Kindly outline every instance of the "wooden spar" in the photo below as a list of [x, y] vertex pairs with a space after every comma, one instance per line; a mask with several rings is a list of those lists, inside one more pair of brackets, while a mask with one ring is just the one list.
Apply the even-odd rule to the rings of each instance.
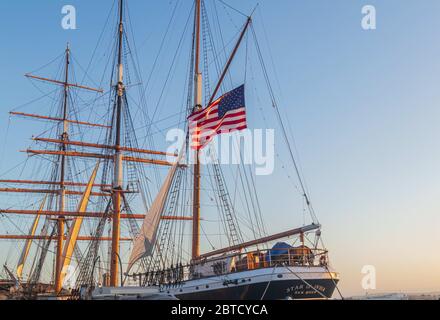
[[[60, 216], [75, 218], [75, 217], [94, 218], [101, 218], [107, 214], [103, 212], [83, 212], [85, 213], [77, 212], [70, 212], [50, 211], [46, 211], [24, 210], [16, 210], [10, 209], [6, 210], [0, 209], [0, 214], [21, 215], [35, 215], [59, 217]], [[146, 216], [145, 214], [121, 214], [121, 219], [125, 219], [144, 220]], [[174, 216], [162, 216], [161, 219], [163, 220], [186, 221], [192, 221], [192, 217]]]
[[[32, 242], [32, 241], [43, 240], [57, 240], [58, 236], [53, 237], [47, 236], [40, 236], [18, 235], [0, 235], [0, 240], [26, 240]], [[111, 241], [111, 237], [105, 237], [97, 238], [89, 236], [79, 236], [77, 240], [78, 241], [96, 241], [94, 240], [103, 241]], [[121, 238], [121, 241], [133, 241], [133, 239], [131, 238]], [[66, 240], [66, 236], [64, 236], [63, 239]]]
[[[28, 238], [25, 244], [21, 255], [17, 265], [16, 273], [18, 278], [20, 279], [22, 278], [22, 274], [31, 246], [32, 242]], [[29, 233], [30, 236], [34, 236], [37, 230], [41, 215], [37, 214], [35, 218], [32, 226]], [[47, 199], [47, 195], [43, 200], [40, 206], [39, 211], [40, 212], [43, 210]]]
[[[62, 182], [44, 181], [23, 180], [0, 180], [0, 183], [7, 184], [19, 184], [40, 185], [48, 185], [59, 186]], [[65, 186], [80, 187], [86, 187], [87, 185], [86, 183], [82, 183], [70, 182], [65, 181], [64, 184]], [[96, 188], [111, 188], [111, 185], [101, 184], [94, 184], [93, 187]]]
[[62, 262], [63, 248], [65, 237], [64, 232], [66, 220], [65, 217], [58, 217], [57, 220], [57, 235], [55, 238], [57, 244], [56, 247], [55, 273], [55, 289], [57, 293], [61, 291], [62, 289], [62, 267], [63, 269]]
[[[27, 151], [22, 151], [30, 154], [39, 155], [64, 155], [68, 157], [79, 157], [84, 158], [103, 159], [112, 160], [115, 158], [111, 155], [108, 155], [96, 153], [90, 153], [70, 151], [63, 152], [63, 151], [38, 150], [25, 150]], [[167, 161], [161, 160], [148, 159], [125, 156], [121, 156], [123, 161], [138, 163], [149, 164], [161, 166], [169, 166], [167, 167], [173, 166], [173, 163]]]
[[[7, 210], [0, 210], [0, 214], [23, 215], [34, 215], [39, 214], [43, 216], [52, 216], [56, 217], [61, 216], [75, 218], [75, 217], [96, 218], [102, 218], [107, 214], [104, 212], [74, 212], [68, 211], [70, 212], [50, 211], [42, 211], [40, 212], [32, 210], [17, 210], [9, 209]], [[123, 218], [127, 219], [131, 218], [133, 219], [140, 220], [145, 219], [145, 214], [132, 214]]]
[[[107, 149], [114, 150], [116, 146], [112, 146], [100, 144], [87, 143], [76, 141], [64, 141], [55, 139], [39, 138], [33, 138], [34, 141], [46, 142], [50, 143], [70, 145], [77, 146], [87, 147], [101, 149]], [[179, 155], [164, 152], [148, 150], [135, 148], [124, 147], [120, 147], [121, 151], [154, 155], [177, 157]]]
[[[60, 190], [40, 189], [28, 189], [8, 188], [0, 188], [0, 193], [24, 193], [45, 194], [60, 194]], [[81, 195], [84, 193], [79, 191], [64, 190], [65, 195]], [[109, 193], [93, 193], [92, 191], [91, 196], [98, 197], [108, 197], [112, 195]], [[63, 211], [62, 207], [60, 210]]]
[[[19, 283], [18, 279], [14, 276], [14, 275], [5, 264], [3, 267], [10, 279], [11, 280], [12, 280], [14, 284], [18, 285]], [[3, 285], [5, 282], [5, 280], [0, 280], [0, 284]], [[6, 281], [8, 281], [7, 279]]]
[[[70, 266], [72, 256], [75, 248], [77, 244], [77, 239], [79, 235], [84, 217], [76, 217], [72, 223], [63, 251], [58, 271], [60, 275], [59, 280], [59, 286], [57, 286], [57, 294], [61, 291], [64, 278], [66, 274], [66, 267]], [[91, 191], [97, 175], [100, 163], [98, 162], [90, 178], [88, 185], [85, 190], [83, 196], [78, 205], [78, 212], [82, 213], [86, 212], [89, 202]]]
[[116, 99], [117, 99], [115, 112], [116, 118], [116, 132], [114, 149], [115, 151], [114, 156], [113, 203], [112, 240], [110, 266], [110, 287], [117, 287], [119, 279], [118, 273], [119, 275], [120, 245], [120, 231], [121, 209], [122, 196], [120, 192], [123, 187], [123, 155], [121, 149], [120, 151], [121, 146], [123, 106], [123, 98], [125, 93], [124, 80], [123, 53], [123, 45], [124, 23], [123, 19], [124, 15], [124, 4], [123, 0], [119, 0], [119, 13], [118, 48], [118, 82], [116, 86]]
[[104, 92], [103, 89], [98, 89], [81, 85], [68, 83], [61, 81], [51, 79], [37, 76], [29, 74], [25, 74], [25, 77], [29, 78], [43, 81], [53, 83], [59, 85], [77, 88], [95, 92], [102, 93]]
[[247, 21], [241, 33], [237, 43], [233, 50], [231, 55], [228, 60], [223, 71], [217, 84], [209, 101], [208, 106], [210, 106], [213, 102], [219, 90], [228, 71], [232, 63], [239, 48], [248, 28], [252, 21], [251, 17], [248, 17]]
[[[33, 114], [24, 113], [20, 112], [10, 112], [10, 115], [27, 117], [39, 119], [44, 120], [60, 122], [64, 122], [64, 120], [60, 118], [45, 116]], [[67, 119], [66, 121], [69, 123], [74, 124], [87, 126], [94, 127], [106, 128], [110, 128], [110, 126], [100, 124], [96, 124], [87, 122], [73, 120]]]
[[163, 216], [162, 215], [161, 220], [179, 221], [192, 221], [193, 219], [192, 217], [188, 216], [189, 217], [177, 216]]
[[[161, 166], [170, 166], [168, 167], [175, 165], [172, 163], [167, 161], [159, 160], [147, 159], [132, 157], [127, 156], [123, 156], [123, 161], [130, 162], [146, 164], [151, 164]], [[182, 164], [180, 167], [184, 167]]]
[[233, 246], [227, 248], [214, 251], [200, 256], [199, 260], [207, 259], [207, 258], [227, 253], [235, 251], [239, 251], [244, 249], [273, 241], [308, 232], [319, 229], [322, 227], [316, 224], [311, 225], [291, 230], [281, 233], [259, 239], [244, 243], [239, 245]]
[[[197, 259], [200, 254], [200, 228], [201, 206], [200, 201], [201, 179], [201, 167], [199, 150], [195, 150], [195, 158], [193, 182], [193, 212], [192, 235], [192, 259]], [[201, 29], [201, 0], [196, 0], [195, 19], [195, 62], [195, 70], [194, 85], [195, 89], [194, 96], [194, 112], [199, 111], [202, 107], [202, 87], [203, 81], [202, 74], [200, 71], [200, 51]]]
[[80, 157], [84, 158], [101, 159], [112, 159], [113, 157], [109, 155], [100, 154], [96, 153], [89, 153], [70, 151], [63, 152], [63, 151], [38, 150], [25, 150], [27, 151], [22, 151], [30, 154], [41, 155], [64, 155], [70, 157]]

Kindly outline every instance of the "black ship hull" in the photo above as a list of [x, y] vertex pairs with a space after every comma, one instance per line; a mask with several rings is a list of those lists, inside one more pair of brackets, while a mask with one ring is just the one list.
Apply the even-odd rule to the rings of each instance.
[[264, 300], [331, 299], [339, 281], [339, 275], [323, 267], [276, 267], [233, 273], [225, 275], [189, 280], [181, 284], [158, 287], [97, 288], [92, 294], [91, 300], [145, 300], [174, 299], [186, 301], [234, 300], [239, 301]]
[[215, 277], [190, 281], [177, 288], [165, 288], [163, 291], [169, 294], [173, 294], [179, 300], [281, 300], [291, 299], [295, 300], [302, 299], [328, 299], [332, 298], [339, 280], [338, 275], [330, 272], [324, 268], [315, 267], [311, 268], [303, 268], [289, 268], [263, 269], [233, 274], [223, 277]]
[[215, 289], [211, 291], [197, 292], [192, 292], [184, 294], [175, 294], [179, 300], [197, 300], [201, 301], [212, 300], [282, 300], [291, 299], [295, 300], [302, 299], [330, 299], [333, 295], [337, 285], [337, 281], [319, 279], [308, 281], [308, 285], [304, 284], [301, 280], [290, 280], [274, 282], [275, 283], [264, 282], [234, 287], [228, 287], [221, 289]]

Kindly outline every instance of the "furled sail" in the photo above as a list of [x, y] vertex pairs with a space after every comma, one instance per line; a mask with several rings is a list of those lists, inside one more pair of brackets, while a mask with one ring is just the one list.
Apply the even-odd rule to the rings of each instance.
[[180, 158], [170, 170], [166, 179], [160, 191], [147, 214], [144, 220], [140, 233], [135, 240], [133, 249], [130, 258], [127, 272], [130, 272], [131, 269], [136, 262], [143, 258], [151, 255], [155, 244], [158, 228], [166, 203], [180, 160]]
[[[66, 240], [66, 244], [64, 248], [61, 267], [61, 283], [63, 283], [63, 280], [66, 275], [66, 268], [70, 265], [72, 257], [77, 241], [84, 217], [77, 217], [73, 222]], [[90, 197], [97, 174], [99, 167], [99, 162], [95, 168], [90, 179], [79, 204], [77, 212], [82, 213], [86, 212]]]
[[[29, 253], [32, 244], [32, 240], [28, 239], [25, 243], [23, 250], [18, 263], [17, 266], [16, 272], [18, 279], [22, 278], [23, 269]], [[37, 214], [31, 227], [29, 234], [31, 237], [35, 235], [40, 219], [41, 215]], [[46, 203], [47, 195], [43, 200], [41, 204], [38, 212], [42, 211]]]

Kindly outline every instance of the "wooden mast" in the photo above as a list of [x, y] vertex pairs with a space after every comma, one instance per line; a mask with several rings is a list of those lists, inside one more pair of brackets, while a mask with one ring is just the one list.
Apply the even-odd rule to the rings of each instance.
[[[201, 209], [200, 204], [201, 199], [200, 195], [201, 187], [201, 177], [200, 150], [195, 151], [193, 202], [193, 222], [192, 245], [192, 260], [200, 260], [200, 213]], [[195, 99], [194, 97], [195, 105], [193, 113], [202, 109], [202, 74], [200, 70], [200, 51], [201, 29], [201, 0], [196, 0], [195, 19]], [[229, 69], [248, 28], [252, 21], [251, 17], [248, 17], [246, 23], [234, 48], [232, 53], [227, 62], [208, 104], [208, 106], [212, 104]]]
[[120, 231], [121, 209], [121, 194], [123, 182], [123, 154], [121, 148], [121, 134], [122, 112], [123, 97], [125, 88], [124, 89], [123, 76], [123, 63], [122, 58], [124, 25], [123, 24], [123, 0], [119, 0], [119, 13], [118, 64], [118, 79], [117, 88], [116, 123], [116, 135], [114, 161], [113, 202], [113, 216], [112, 239], [111, 257], [110, 266], [110, 286], [115, 288], [118, 284], [119, 261]]
[[[69, 83], [69, 78], [71, 54], [69, 43], [65, 51], [65, 71], [63, 80], [55, 80], [26, 74], [26, 77], [63, 86], [64, 90], [62, 105], [62, 116], [58, 118], [15, 112], [9, 113], [13, 115], [34, 118], [62, 123], [62, 132], [56, 141], [59, 146], [59, 150], [52, 155], [58, 155], [59, 181], [42, 182], [11, 180], [2, 180], [0, 183], [15, 183], [46, 184], [54, 186], [59, 186], [59, 188], [53, 190], [49, 189], [41, 190], [0, 188], [0, 192], [38, 193], [53, 194], [57, 195], [57, 206], [56, 211], [46, 212], [48, 214], [41, 214], [43, 207], [38, 211], [27, 213], [38, 216], [51, 216], [56, 223], [56, 234], [53, 238], [56, 242], [55, 265], [55, 274], [54, 289], [58, 294], [62, 289], [62, 283], [61, 274], [62, 272], [61, 263], [63, 256], [65, 221], [65, 203], [66, 195], [75, 194], [79, 193], [67, 190], [66, 187], [77, 185], [71, 182], [66, 182], [66, 176], [67, 158], [70, 154], [66, 151], [69, 139], [69, 124], [87, 125], [93, 127], [106, 127], [102, 125], [68, 119], [69, 101], [69, 91], [71, 87], [102, 93], [103, 90]], [[1, 236], [1, 239], [13, 238], [15, 236]]]
[[[63, 153], [61, 156], [60, 167], [60, 178], [59, 201], [58, 208], [59, 212], [64, 212], [65, 208], [66, 188], [65, 183], [66, 161], [66, 157], [63, 152], [66, 152], [66, 144], [63, 143], [69, 139], [68, 131], [69, 125], [68, 120], [67, 122], [68, 116], [69, 75], [70, 55], [70, 49], [68, 43], [66, 50], [65, 73], [64, 91], [63, 112], [63, 132], [60, 137], [62, 142], [59, 147]], [[55, 290], [58, 294], [62, 289], [62, 279], [61, 275], [63, 246], [64, 239], [65, 219], [62, 215], [56, 219], [58, 226], [56, 257], [55, 284]]]
[[[201, 177], [201, 167], [199, 159], [199, 152], [198, 149], [195, 153], [193, 196], [193, 221], [192, 244], [192, 259], [197, 260], [200, 255], [200, 199]], [[202, 74], [200, 71], [200, 48], [201, 14], [201, 0], [196, 0], [195, 13], [195, 76], [194, 80], [195, 85], [194, 100], [194, 112], [202, 109]]]
[[56, 261], [55, 284], [55, 290], [56, 293], [60, 293], [62, 290], [62, 282], [61, 278], [62, 264], [63, 246], [65, 238], [64, 234], [65, 224], [65, 218], [66, 217], [62, 216], [56, 219], [56, 220], [58, 228], [57, 229], [57, 235], [56, 242], [57, 240]]

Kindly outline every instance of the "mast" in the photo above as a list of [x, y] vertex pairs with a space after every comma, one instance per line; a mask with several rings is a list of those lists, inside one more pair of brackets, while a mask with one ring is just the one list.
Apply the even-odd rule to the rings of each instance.
[[[68, 118], [68, 106], [69, 84], [70, 47], [68, 43], [66, 50], [65, 71], [64, 93], [63, 110], [63, 132], [60, 138], [61, 142], [60, 145], [61, 152], [62, 150], [60, 165], [60, 178], [59, 201], [58, 209], [60, 213], [65, 211], [65, 205], [66, 187], [65, 183], [66, 161], [66, 157], [64, 153], [67, 151], [65, 142], [67, 142], [69, 138], [68, 134], [69, 124], [67, 120]], [[64, 235], [65, 219], [63, 216], [59, 216], [56, 220], [58, 232], [57, 242], [56, 257], [55, 284], [55, 289], [57, 293], [62, 290], [61, 269], [62, 267], [61, 263], [62, 259]]]
[[62, 264], [61, 264], [63, 252], [64, 233], [65, 225], [65, 219], [64, 217], [60, 217], [55, 220], [57, 224], [57, 233], [58, 235], [56, 241], [57, 241], [56, 260], [55, 286], [56, 293], [60, 293], [62, 289], [62, 282], [61, 278]]
[[[197, 260], [200, 255], [200, 199], [201, 177], [201, 167], [199, 159], [199, 152], [198, 149], [195, 153], [193, 196], [193, 221], [192, 244], [192, 259]], [[200, 71], [200, 48], [201, 14], [201, 0], [196, 0], [195, 13], [195, 76], [194, 81], [195, 81], [194, 104], [194, 113], [202, 108], [202, 74]]]
[[112, 239], [111, 257], [110, 266], [110, 286], [115, 287], [118, 285], [118, 276], [119, 268], [118, 264], [119, 260], [120, 232], [121, 208], [121, 196], [123, 180], [123, 156], [121, 148], [121, 136], [122, 108], [124, 91], [123, 74], [123, 63], [122, 58], [124, 25], [123, 24], [123, 0], [119, 0], [119, 22], [118, 55], [118, 79], [117, 88], [116, 123], [116, 138], [115, 143], [114, 166], [113, 197], [113, 216]]
[[[200, 214], [201, 208], [201, 199], [200, 195], [201, 187], [201, 177], [200, 150], [195, 150], [193, 196], [193, 221], [192, 244], [192, 260], [200, 260], [200, 224], [201, 218]], [[195, 32], [194, 36], [195, 48], [195, 81], [194, 104], [195, 104], [193, 113], [202, 109], [202, 74], [200, 70], [200, 53], [201, 31], [201, 0], [196, 0], [195, 19]], [[232, 53], [227, 62], [208, 104], [208, 106], [212, 104], [228, 71], [245, 35], [247, 30], [251, 23], [252, 19], [249, 16]]]

